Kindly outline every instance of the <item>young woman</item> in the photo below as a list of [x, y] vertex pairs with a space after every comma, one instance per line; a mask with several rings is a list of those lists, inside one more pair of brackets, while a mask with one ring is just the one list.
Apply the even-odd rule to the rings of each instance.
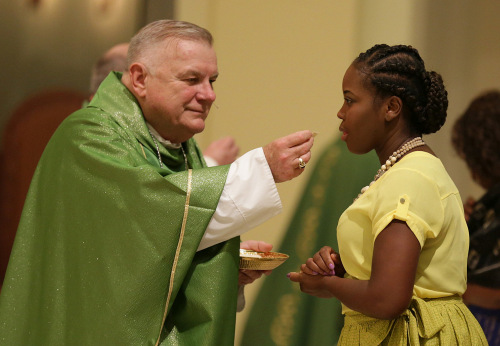
[[457, 344], [472, 345], [487, 344], [481, 328], [461, 299], [466, 287], [466, 268], [469, 239], [461, 198], [456, 187], [438, 158], [422, 139], [421, 135], [437, 132], [445, 122], [448, 103], [447, 94], [441, 76], [435, 72], [427, 71], [418, 51], [410, 46], [377, 45], [358, 56], [346, 71], [342, 86], [345, 101], [337, 116], [342, 120], [340, 130], [349, 150], [357, 155], [375, 150], [382, 165], [369, 186], [363, 188], [353, 203], [340, 217], [337, 230], [340, 255], [326, 245], [301, 267], [301, 273], [289, 273], [290, 280], [300, 283], [302, 291], [318, 297], [339, 299], [342, 303], [345, 322], [338, 345], [418, 344], [423, 343], [449, 345]]

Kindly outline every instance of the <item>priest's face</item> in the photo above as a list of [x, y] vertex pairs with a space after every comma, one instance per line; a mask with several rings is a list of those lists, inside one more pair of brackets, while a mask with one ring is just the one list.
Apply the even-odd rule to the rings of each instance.
[[163, 137], [174, 143], [180, 143], [203, 131], [205, 126], [205, 120], [216, 97], [213, 87], [218, 75], [217, 61], [214, 49], [207, 42], [175, 39], [155, 49], [149, 75], [146, 79], [146, 97], [142, 105], [145, 118]]

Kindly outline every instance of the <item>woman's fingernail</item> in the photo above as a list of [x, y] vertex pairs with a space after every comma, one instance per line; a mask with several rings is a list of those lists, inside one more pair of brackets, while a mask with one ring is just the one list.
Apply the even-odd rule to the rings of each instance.
[[335, 276], [335, 272], [336, 271], [332, 270], [331, 275], [334, 276]]
[[291, 275], [292, 274], [288, 273], [286, 275], [289, 279]]
[[333, 265], [335, 264], [331, 263], [330, 262], [329, 267], [332, 271], [333, 270], [335, 266]]
[[311, 273], [314, 275], [318, 275], [318, 273], [314, 271]]

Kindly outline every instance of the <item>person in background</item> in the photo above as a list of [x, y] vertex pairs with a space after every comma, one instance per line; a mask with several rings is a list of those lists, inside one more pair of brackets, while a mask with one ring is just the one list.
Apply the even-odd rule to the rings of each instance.
[[[195, 345], [233, 345], [238, 287], [240, 235], [279, 213], [282, 207], [276, 185], [299, 176], [310, 159], [314, 137], [310, 130], [298, 131], [245, 154], [229, 165], [206, 167], [202, 154], [193, 137], [204, 130], [206, 118], [215, 99], [214, 84], [218, 76], [217, 60], [210, 32], [194, 24], [171, 20], [161, 20], [149, 24], [139, 31], [129, 44], [126, 73], [112, 72], [101, 84], [90, 104], [67, 117], [52, 137], [43, 154], [31, 183], [0, 298], [0, 344], [13, 345], [32, 344]], [[249, 247], [260, 247], [257, 241]]]
[[91, 72], [89, 88], [89, 101], [91, 101], [101, 84], [111, 71], [124, 72], [127, 70], [127, 56], [129, 44], [127, 41], [123, 43], [118, 43], [110, 48], [99, 57], [92, 67]]
[[452, 143], [459, 156], [466, 162], [474, 181], [487, 191], [478, 201], [468, 197], [464, 210], [470, 235], [470, 242], [467, 272], [467, 289], [463, 297], [464, 301], [477, 319], [484, 331], [490, 345], [500, 345], [500, 90], [491, 90], [477, 96], [454, 124], [452, 134]]
[[424, 62], [415, 48], [404, 45], [389, 46], [382, 44], [373, 47], [358, 56], [346, 71], [342, 85], [344, 103], [338, 113], [342, 138], [351, 152], [363, 155], [375, 149], [381, 166], [371, 183], [362, 189], [355, 201], [345, 210], [339, 220], [337, 230], [339, 254], [328, 245], [322, 248], [302, 265], [300, 273], [289, 273], [289, 279], [300, 284], [301, 291], [322, 298], [336, 298], [341, 301], [345, 318], [338, 345], [394, 345], [441, 344], [487, 345], [483, 330], [462, 300], [467, 280], [467, 254], [469, 238], [459, 192], [439, 159], [423, 140], [422, 135], [437, 132], [445, 122], [448, 104], [447, 93], [441, 77], [437, 72], [426, 70]]

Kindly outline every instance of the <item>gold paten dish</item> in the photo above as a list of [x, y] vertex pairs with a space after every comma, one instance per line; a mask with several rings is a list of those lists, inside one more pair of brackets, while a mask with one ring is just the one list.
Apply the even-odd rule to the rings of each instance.
[[260, 252], [242, 249], [240, 249], [240, 263], [239, 265], [240, 269], [259, 270], [270, 270], [274, 269], [280, 265], [290, 257], [286, 254], [274, 252]]

